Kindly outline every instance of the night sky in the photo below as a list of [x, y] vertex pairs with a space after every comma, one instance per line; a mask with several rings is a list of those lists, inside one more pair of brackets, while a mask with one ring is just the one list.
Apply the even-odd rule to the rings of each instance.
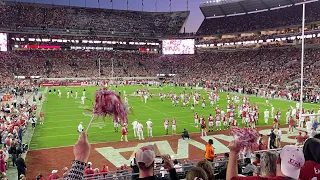
[[[202, 22], [204, 18], [199, 8], [200, 2], [204, 2], [204, 0], [189, 0], [189, 5], [190, 15], [187, 23], [186, 32], [196, 32]], [[157, 12], [164, 11], [170, 11], [169, 2], [171, 1], [169, 0], [144, 0], [144, 11], [156, 11], [156, 1], [157, 1]], [[84, 0], [70, 0], [70, 4], [73, 6], [82, 6], [93, 7], [99, 7], [98, 0], [86, 0], [86, 4]], [[170, 10], [175, 11], [187, 10], [187, 0], [171, 0], [172, 4]], [[33, 2], [51, 4], [54, 2], [54, 4], [69, 5], [69, 0], [16, 0], [23, 2]], [[129, 0], [129, 10], [135, 10], [142, 11], [142, 0]], [[127, 10], [127, 0], [113, 0], [113, 9], [122, 9]], [[108, 0], [100, 0], [100, 8], [112, 8], [112, 3]]]

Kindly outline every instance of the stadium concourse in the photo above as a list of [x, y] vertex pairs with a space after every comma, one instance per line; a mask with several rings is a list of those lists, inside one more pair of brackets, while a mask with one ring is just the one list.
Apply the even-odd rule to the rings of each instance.
[[[6, 1], [0, 3], [0, 90], [1, 102], [0, 127], [2, 148], [0, 152], [0, 180], [10, 179], [57, 179], [61, 177], [68, 180], [89, 179], [160, 179], [164, 177], [168, 179], [206, 180], [213, 179], [288, 179], [313, 180], [319, 178], [320, 161], [319, 157], [320, 139], [317, 129], [319, 119], [315, 116], [320, 98], [319, 83], [320, 75], [320, 10], [320, 0], [227, 0], [223, 1], [208, 1], [199, 6], [205, 18], [197, 32], [185, 33], [186, 22], [190, 14], [190, 11], [162, 12], [148, 12], [93, 8]], [[227, 94], [228, 98], [221, 100], [228, 102], [229, 111], [226, 116], [229, 120], [224, 127], [237, 125], [231, 114], [237, 113], [250, 129], [239, 128], [241, 132], [255, 132], [242, 139], [232, 135], [230, 130], [208, 132], [208, 135], [200, 137], [199, 133], [190, 133], [190, 139], [184, 139], [179, 135], [146, 138], [140, 141], [98, 143], [89, 145], [88, 140], [95, 134], [80, 133], [79, 141], [66, 134], [69, 139], [76, 141], [75, 147], [71, 146], [32, 150], [28, 149], [34, 132], [42, 132], [39, 124], [43, 122], [42, 103], [51, 103], [46, 101], [46, 84], [61, 86], [67, 91], [68, 86], [98, 86], [107, 84], [146, 87], [150, 81], [158, 86], [186, 88], [191, 92], [182, 91], [187, 95], [192, 94], [195, 102], [198, 97], [196, 89], [200, 89], [205, 96], [216, 100], [219, 94]], [[266, 103], [275, 99], [290, 104], [300, 99], [300, 66], [302, 39], [305, 39], [303, 92], [302, 98], [306, 112], [311, 113], [309, 117], [302, 118], [299, 114], [299, 103], [281, 115], [281, 111], [271, 113], [275, 126], [259, 126], [253, 129], [259, 117], [261, 123], [270, 113], [257, 114], [258, 105], [250, 104], [248, 97], [263, 99]], [[305, 38], [301, 36], [302, 4], [307, 1], [306, 10]], [[241, 96], [243, 108], [232, 107], [230, 93], [234, 97]], [[206, 107], [212, 109], [214, 120], [220, 122], [222, 114], [218, 107]], [[178, 100], [171, 92], [165, 101]], [[296, 128], [291, 134], [287, 127]], [[58, 133], [54, 129], [49, 129], [50, 133]], [[258, 134], [262, 135], [258, 140], [254, 139]], [[44, 118], [51, 117], [49, 112]], [[205, 119], [201, 125], [207, 124]], [[155, 175], [159, 178], [148, 177]], [[207, 126], [200, 126], [203, 130]], [[246, 145], [245, 149], [239, 148]]]

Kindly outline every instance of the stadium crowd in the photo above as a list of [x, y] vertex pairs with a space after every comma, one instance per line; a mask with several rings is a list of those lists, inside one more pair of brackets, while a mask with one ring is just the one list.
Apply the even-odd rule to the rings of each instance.
[[[242, 150], [235, 141], [230, 142], [228, 146], [230, 153], [225, 153], [224, 157], [215, 157], [209, 160], [207, 154], [205, 158], [193, 163], [185, 160], [183, 164], [176, 160], [171, 160], [170, 155], [164, 155], [161, 157], [164, 162], [160, 163], [155, 161], [155, 150], [153, 146], [149, 146], [141, 147], [136, 153], [130, 164], [131, 170], [125, 165], [120, 168], [115, 172], [110, 172], [105, 164], [99, 172], [99, 168], [93, 168], [92, 163], [88, 162], [90, 151], [90, 146], [88, 142], [86, 134], [82, 133], [74, 148], [75, 161], [73, 161], [71, 170], [64, 168], [63, 179], [73, 180], [80, 179], [115, 179], [119, 180], [134, 179], [169, 179], [173, 180], [184, 179], [189, 180], [200, 179], [204, 180], [221, 179], [266, 179], [281, 180], [294, 179], [309, 180], [319, 177], [318, 169], [320, 162], [317, 150], [320, 146], [319, 134], [312, 138], [305, 139], [303, 150], [295, 145], [285, 145], [282, 149], [278, 149], [271, 151], [254, 151]], [[57, 170], [53, 170], [48, 179], [58, 179]], [[206, 146], [214, 150], [212, 140], [209, 140]], [[36, 179], [44, 179], [41, 173]], [[259, 143], [263, 143], [262, 139]]]
[[[280, 9], [263, 12], [243, 15], [229, 17], [205, 19], [198, 30], [197, 34], [202, 35], [222, 34], [231, 33], [245, 32], [252, 31], [257, 31], [265, 29], [275, 29], [281, 27], [286, 27], [294, 25], [300, 25], [302, 20], [302, 5], [293, 6]], [[320, 20], [320, 14], [318, 10], [320, 7], [320, 3], [318, 0], [317, 2], [306, 4], [306, 23], [316, 22]]]
[[[199, 85], [226, 91], [234, 91], [265, 96], [278, 97], [284, 97], [288, 99], [299, 99], [300, 50], [292, 47], [285, 48], [260, 48], [252, 50], [217, 52], [202, 52], [192, 55], [172, 55], [168, 56], [155, 53], [141, 53], [106, 51], [63, 51], [39, 51], [35, 50], [0, 52], [0, 88], [9, 88], [13, 95], [12, 103], [1, 103], [0, 122], [1, 142], [3, 147], [0, 153], [0, 171], [3, 176], [10, 163], [18, 166], [18, 175], [20, 179], [26, 179], [25, 174], [26, 167], [21, 155], [29, 148], [22, 144], [23, 134], [27, 127], [28, 122], [33, 124], [37, 121], [35, 116], [37, 99], [33, 96], [33, 103], [23, 95], [27, 90], [36, 93], [36, 89], [14, 89], [13, 87], [27, 87], [21, 82], [12, 80], [13, 76], [35, 76], [59, 78], [71, 77], [133, 77], [138, 76], [143, 77], [154, 76], [158, 74], [176, 74], [173, 80], [177, 85]], [[305, 180], [319, 177], [319, 167], [320, 159], [317, 150], [320, 146], [320, 140], [318, 134], [313, 138], [307, 139], [302, 151], [294, 146], [286, 145], [279, 153], [269, 151], [255, 154], [256, 158], [240, 155], [240, 149], [234, 141], [229, 144], [230, 153], [221, 158], [214, 157], [214, 151], [210, 139], [206, 147], [205, 158], [193, 164], [188, 161], [181, 163], [176, 160], [172, 161], [169, 155], [162, 156], [163, 164], [156, 165], [155, 159], [155, 152], [151, 146], [142, 147], [136, 154], [130, 165], [124, 165], [115, 172], [110, 172], [108, 166], [104, 165], [99, 169], [89, 162], [90, 147], [86, 133], [82, 132], [74, 148], [74, 154], [75, 158], [70, 169], [64, 168], [63, 179], [69, 180], [106, 178], [107, 179], [184, 179], [191, 180], [232, 179], [272, 179], [277, 180], [298, 179]], [[113, 10], [47, 5], [46, 6], [30, 3], [5, 2], [0, 5], [0, 28], [23, 28], [27, 27], [55, 29], [88, 29], [106, 31], [131, 32], [147, 32], [172, 35], [178, 33], [188, 16], [188, 12], [157, 13]], [[302, 11], [301, 6], [293, 6], [287, 8], [254, 14], [215, 19], [205, 19], [197, 34], [231, 33], [273, 28], [300, 24]], [[306, 49], [305, 62], [305, 100], [320, 102], [320, 94], [317, 90], [320, 83], [320, 50], [316, 48]], [[314, 22], [320, 19], [319, 10], [320, 2], [316, 2], [307, 5], [306, 22]], [[260, 139], [257, 145], [253, 150], [267, 150], [267, 144]], [[48, 179], [58, 179], [57, 170], [53, 170]], [[261, 176], [253, 178], [238, 176], [239, 174], [249, 176]], [[42, 180], [46, 178], [40, 173], [37, 179]], [[235, 39], [226, 39], [222, 42], [229, 42]], [[222, 41], [213, 40], [208, 42], [218, 43]], [[239, 40], [253, 40], [244, 37]], [[33, 39], [39, 37], [30, 35]], [[47, 38], [57, 38], [52, 35]], [[271, 36], [261, 36], [266, 39]], [[319, 38], [313, 43], [319, 43]], [[99, 73], [99, 63], [102, 67]], [[238, 157], [245, 158], [238, 161]], [[153, 173], [156, 169], [160, 173]]]
[[148, 33], [165, 34], [169, 35], [178, 34], [181, 28], [189, 14], [187, 11], [173, 12], [163, 12], [159, 13], [131, 11], [98, 9], [99, 8], [88, 8], [52, 5], [42, 5], [33, 3], [13, 2], [6, 2], [1, 5], [0, 18], [0, 28], [12, 28], [37, 27], [35, 28], [41, 27], [51, 29], [69, 29], [86, 30], [91, 29], [95, 31], [106, 31], [140, 33], [146, 32]]
[[[1, 102], [0, 117], [0, 128], [1, 141], [2, 147], [0, 151], [0, 178], [5, 179], [6, 170], [10, 167], [15, 167], [18, 171], [18, 178], [22, 174], [21, 178], [25, 177], [25, 171], [27, 167], [22, 156], [28, 149], [28, 145], [22, 142], [25, 132], [29, 124], [33, 125], [30, 128], [34, 129], [36, 125], [37, 121], [37, 114], [36, 116], [37, 104], [38, 99], [36, 99], [37, 89], [32, 87], [30, 84], [25, 83], [24, 85], [20, 84], [15, 84], [14, 87], [16, 88], [7, 88], [7, 92], [11, 94], [7, 94], [9, 101]], [[41, 102], [42, 95], [39, 100]]]
[[[300, 69], [300, 50], [295, 48], [282, 48], [268, 49], [263, 48], [255, 50], [236, 51], [228, 52], [206, 52], [183, 56], [177, 55], [162, 55], [155, 53], [130, 53], [106, 51], [14, 51], [2, 53], [0, 57], [1, 69], [1, 75], [8, 78], [1, 78], [2, 84], [8, 83], [13, 75], [21, 76], [62, 77], [99, 77], [99, 58], [101, 66], [101, 77], [133, 77], [137, 76], [142, 77], [155, 76], [158, 74], [176, 74], [174, 81], [179, 85], [194, 85], [198, 83], [203, 86], [221, 89], [225, 91], [239, 91], [246, 92], [252, 94], [264, 95], [272, 93], [278, 97], [287, 97], [289, 92], [292, 98], [300, 98], [293, 95], [297, 92], [299, 87]], [[307, 99], [320, 100], [317, 98], [318, 92], [314, 90], [319, 86], [319, 76], [320, 78], [319, 64], [320, 52], [318, 48], [306, 49], [305, 60], [305, 80], [304, 84], [308, 95]], [[265, 91], [263, 94], [258, 89]], [[113, 74], [112, 71], [112, 62], [113, 64]]]
[[[0, 60], [3, 77], [7, 77], [0, 80], [4, 84], [10, 82], [12, 75], [20, 75], [27, 76], [38, 75], [44, 77], [98, 77], [98, 59], [100, 59], [102, 77], [123, 77], [146, 76], [154, 76], [159, 73], [166, 74], [177, 74], [175, 81], [182, 86], [186, 83], [191, 84], [195, 82], [204, 82], [207, 86], [227, 90], [231, 89], [237, 91], [245, 86], [250, 92], [256, 89], [267, 87], [267, 90], [278, 90], [277, 96], [287, 96], [288, 92], [294, 93], [298, 87], [297, 84], [299, 76], [299, 66], [300, 52], [296, 49], [289, 48], [287, 49], [266, 49], [242, 51], [230, 52], [208, 52], [192, 55], [178, 56], [180, 55], [167, 56], [156, 54], [146, 54], [104, 52], [94, 51], [90, 52], [80, 51], [19, 51], [4, 53]], [[318, 59], [319, 55], [318, 49], [310, 49], [306, 51], [305, 72], [305, 76], [308, 80], [304, 84], [311, 90], [319, 85], [318, 79], [319, 73], [317, 69], [319, 62], [313, 59]], [[114, 73], [112, 74], [111, 70], [112, 58], [114, 66]], [[215, 62], [214, 66], [211, 62]], [[310, 94], [313, 96], [317, 94]]]

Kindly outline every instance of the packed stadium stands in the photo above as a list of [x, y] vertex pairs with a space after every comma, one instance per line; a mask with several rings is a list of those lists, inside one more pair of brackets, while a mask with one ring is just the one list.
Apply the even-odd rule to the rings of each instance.
[[149, 12], [127, 11], [117, 10], [110, 10], [94, 8], [68, 7], [70, 6], [43, 5], [31, 3], [26, 3], [6, 2], [5, 4], [1, 5], [0, 28], [18, 29], [23, 32], [25, 28], [34, 28], [53, 29], [66, 31], [66, 29], [73, 30], [90, 30], [99, 32], [100, 31], [120, 32], [127, 33], [150, 33], [164, 35], [162, 34], [173, 35], [179, 33], [189, 14], [187, 11], [175, 12], [161, 12], [157, 13]]
[[[93, 51], [89, 52], [83, 51], [14, 51], [6, 53], [1, 58], [2, 68], [1, 72], [8, 75], [12, 74], [26, 76], [59, 77], [93, 77], [99, 75], [98, 68], [98, 62], [100, 58], [102, 72], [102, 77], [111, 77], [112, 59], [114, 66], [114, 77], [154, 76], [158, 74], [177, 74], [180, 82], [197, 81], [205, 80], [213, 83], [235, 85], [240, 87], [245, 85], [253, 88], [265, 85], [270, 85], [277, 86], [281, 89], [287, 85], [294, 85], [293, 81], [299, 78], [299, 66], [300, 50], [295, 48], [271, 49], [260, 48], [256, 50], [251, 50], [227, 52], [208, 52], [198, 53], [194, 55], [175, 55], [169, 56], [152, 53], [131, 53], [104, 51]], [[306, 78], [309, 78], [308, 86], [314, 86], [319, 83], [318, 78], [310, 78], [319, 76], [318, 65], [318, 61], [313, 61], [319, 58], [319, 49], [315, 48], [306, 50], [306, 58], [305, 65], [310, 68], [306, 68]], [[243, 78], [235, 78], [239, 76]]]
[[[229, 46], [222, 48], [203, 49], [198, 48], [196, 53], [191, 55], [161, 55], [161, 40], [153, 37], [172, 35], [176, 37], [181, 37], [181, 32], [189, 15], [189, 11], [169, 12], [145, 12], [49, 5], [42, 5], [33, 3], [11, 2], [0, 3], [0, 30], [9, 32], [9, 45], [12, 51], [0, 52], [0, 89], [18, 96], [17, 92], [38, 91], [32, 85], [22, 81], [14, 80], [14, 76], [39, 76], [43, 78], [100, 78], [107, 81], [110, 77], [154, 77], [158, 74], [174, 74], [175, 78], [162, 80], [163, 83], [170, 82], [183, 87], [186, 83], [192, 86], [196, 84], [208, 88], [216, 88], [220, 90], [238, 92], [240, 88], [243, 93], [265, 95], [265, 91], [275, 97], [281, 97], [292, 100], [299, 100], [300, 61], [301, 55], [300, 40], [296, 39], [289, 42], [282, 43], [278, 42], [261, 45], [256, 43], [248, 48]], [[299, 29], [301, 21], [302, 6], [291, 6], [284, 8], [257, 13], [228, 17], [205, 19], [197, 32], [196, 41], [197, 45], [227, 43], [242, 41], [253, 41], [279, 38], [279, 33], [262, 35], [258, 32], [267, 29], [285, 29], [293, 26]], [[13, 106], [24, 106], [19, 113], [11, 112], [12, 106], [8, 103], [2, 103], [0, 116], [1, 134], [2, 143], [11, 148], [11, 143], [17, 145], [20, 152], [24, 151], [21, 140], [28, 124], [25, 114], [30, 114], [30, 123], [35, 115], [36, 107], [27, 104], [25, 99], [19, 99], [20, 103]], [[320, 38], [318, 36], [306, 40], [306, 44], [310, 44], [306, 50], [304, 64], [305, 68], [304, 81], [305, 91], [304, 100], [314, 102], [319, 95], [320, 73], [320, 50], [319, 46]], [[136, 174], [125, 165], [114, 171], [99, 171], [96, 165], [88, 167], [93, 173], [84, 175], [85, 179], [129, 179]], [[320, 1], [306, 5], [306, 22], [310, 24], [320, 22]], [[224, 157], [215, 159], [213, 173], [220, 179], [227, 179], [228, 154]], [[185, 176], [194, 166], [198, 166], [196, 162], [185, 161], [184, 163], [177, 162], [178, 169], [183, 169], [178, 175], [180, 179], [189, 178]], [[262, 152], [264, 156], [262, 167], [267, 165], [276, 166], [275, 154]], [[26, 45], [37, 45], [62, 46], [56, 50], [42, 50], [22, 48]], [[89, 50], [74, 50], [73, 46], [81, 47], [92, 46], [98, 47], [127, 48], [125, 49]], [[164, 177], [170, 178], [169, 171], [157, 167], [155, 175], [160, 178]], [[235, 164], [242, 170], [251, 165], [250, 160], [246, 159]], [[255, 166], [255, 170], [243, 175], [264, 174], [270, 173], [275, 176], [277, 172], [265, 172], [267, 168], [262, 169], [260, 174]], [[0, 151], [4, 156], [0, 155], [0, 163], [9, 158], [8, 148]], [[233, 38], [221, 38], [221, 34], [236, 33]], [[241, 36], [239, 32], [255, 32], [255, 35]], [[294, 32], [286, 31], [287, 35], [300, 35], [300, 30]], [[143, 33], [148, 34], [154, 38], [140, 38]], [[318, 141], [311, 140], [312, 146], [320, 146]], [[265, 150], [266, 145], [260, 142], [259, 150]], [[318, 33], [316, 27], [306, 34]], [[218, 36], [212, 39], [203, 39], [207, 36]], [[9, 117], [8, 123], [4, 123], [4, 116]], [[104, 36], [106, 31], [112, 36]], [[81, 35], [70, 34], [75, 31]], [[315, 162], [319, 159], [309, 158]], [[13, 90], [13, 86], [21, 88]], [[4, 173], [3, 165], [0, 169]], [[207, 180], [204, 176], [201, 180]], [[83, 163], [81, 167], [86, 168]], [[294, 97], [289, 98], [288, 94]]]
[[[259, 31], [269, 29], [285, 28], [291, 26], [301, 26], [302, 18], [302, 8], [300, 4], [296, 6], [292, 6], [280, 9], [273, 10], [257, 13], [241, 15], [236, 16], [205, 19], [198, 30], [197, 34], [202, 35], [222, 34], [231, 33], [236, 33], [254, 31]], [[306, 5], [306, 23], [316, 22], [320, 20], [320, 14], [318, 10], [320, 7], [320, 1], [312, 3]]]

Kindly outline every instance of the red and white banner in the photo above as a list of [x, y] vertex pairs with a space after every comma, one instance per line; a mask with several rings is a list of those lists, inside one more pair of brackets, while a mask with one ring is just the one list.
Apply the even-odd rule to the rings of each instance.
[[88, 82], [80, 82], [82, 81], [73, 82], [57, 81], [55, 82], [42, 82], [41, 85], [44, 86], [87, 86], [88, 84]]

